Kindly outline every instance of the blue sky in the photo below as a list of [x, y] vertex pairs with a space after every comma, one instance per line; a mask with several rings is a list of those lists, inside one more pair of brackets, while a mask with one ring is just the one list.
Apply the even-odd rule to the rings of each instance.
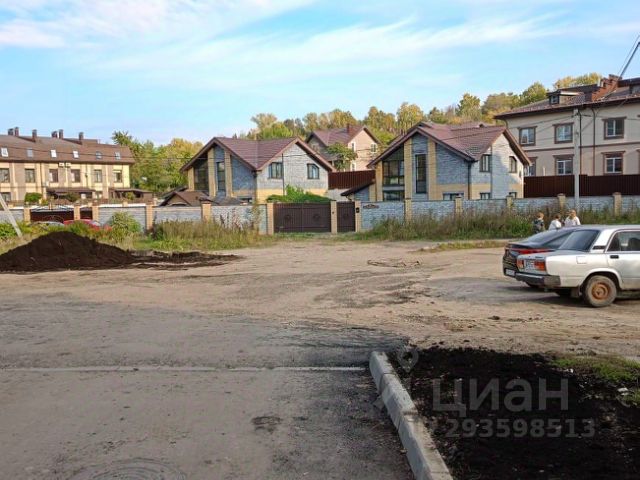
[[[361, 118], [371, 105], [394, 112], [402, 101], [416, 102], [425, 110], [454, 103], [467, 91], [484, 98], [489, 92], [520, 91], [537, 79], [550, 86], [558, 77], [588, 72], [617, 73], [634, 39], [640, 32], [640, 1], [624, 0], [613, 3], [587, 0], [451, 0], [443, 1], [391, 0], [0, 0], [0, 129], [18, 126], [28, 133], [33, 127], [44, 133], [62, 127], [69, 135], [83, 130], [88, 136], [108, 140], [113, 130], [128, 130], [138, 138], [164, 142], [175, 136], [197, 141], [250, 129], [252, 114], [270, 111], [282, 119], [339, 108], [349, 110]], [[626, 76], [640, 76], [639, 54]]]

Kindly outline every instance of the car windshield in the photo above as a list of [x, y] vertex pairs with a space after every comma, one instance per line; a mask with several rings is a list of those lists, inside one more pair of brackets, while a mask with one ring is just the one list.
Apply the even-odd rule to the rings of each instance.
[[571, 233], [564, 243], [560, 246], [559, 250], [566, 250], [581, 251], [585, 252], [590, 250], [599, 233], [597, 230], [580, 230]]

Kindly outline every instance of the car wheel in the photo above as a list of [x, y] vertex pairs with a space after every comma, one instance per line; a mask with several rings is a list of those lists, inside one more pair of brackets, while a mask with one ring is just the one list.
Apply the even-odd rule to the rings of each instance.
[[615, 301], [617, 294], [617, 288], [615, 282], [608, 277], [596, 275], [589, 279], [584, 289], [584, 301], [589, 305], [596, 308], [605, 307], [610, 305]]

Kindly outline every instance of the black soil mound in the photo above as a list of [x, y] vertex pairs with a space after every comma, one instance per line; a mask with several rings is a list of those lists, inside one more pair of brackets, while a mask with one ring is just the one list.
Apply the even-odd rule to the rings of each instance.
[[[640, 479], [640, 408], [625, 405], [620, 401], [617, 386], [589, 377], [559, 370], [544, 357], [537, 355], [516, 355], [484, 350], [431, 348], [420, 352], [417, 364], [407, 373], [399, 366], [398, 371], [407, 378], [410, 393], [432, 432], [438, 448], [456, 479], [517, 479], [521, 480], [566, 479]], [[562, 379], [567, 381], [565, 406], [560, 399], [550, 399], [543, 407], [539, 399], [540, 392], [560, 390]], [[479, 405], [471, 400], [489, 385], [495, 386], [499, 393], [495, 402], [490, 395]], [[531, 391], [509, 397], [510, 392], [523, 392], [522, 381], [531, 386]], [[466, 408], [446, 408], [457, 402]], [[508, 385], [511, 380], [518, 380], [518, 385]], [[541, 386], [540, 379], [546, 380], [546, 387]]]
[[48, 234], [37, 238], [25, 245], [16, 248], [0, 256], [0, 272], [26, 273], [65, 270], [80, 270], [130, 268], [183, 269], [194, 267], [219, 265], [238, 258], [232, 255], [209, 255], [198, 252], [177, 253], [147, 252], [142, 255], [125, 251], [116, 247], [98, 242], [92, 239], [63, 231]]

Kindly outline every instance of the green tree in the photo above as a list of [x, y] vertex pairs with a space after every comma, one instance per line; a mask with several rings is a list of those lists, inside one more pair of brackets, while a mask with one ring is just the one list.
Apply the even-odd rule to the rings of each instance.
[[350, 148], [342, 144], [338, 143], [335, 143], [327, 148], [327, 152], [335, 156], [336, 160], [334, 161], [334, 165], [338, 171], [342, 171], [347, 170], [351, 162], [357, 160], [357, 153]]
[[410, 104], [407, 102], [403, 102], [397, 111], [396, 116], [398, 134], [399, 133], [405, 132], [421, 121], [425, 120], [425, 114], [419, 106], [415, 104]]
[[539, 82], [535, 82], [524, 90], [520, 96], [516, 106], [522, 106], [537, 102], [543, 100], [547, 98], [547, 91], [543, 84]]
[[474, 121], [482, 119], [481, 102], [480, 98], [469, 93], [465, 93], [460, 101], [457, 106], [456, 113], [461, 119], [463, 121]]
[[599, 73], [595, 72], [591, 72], [575, 77], [571, 76], [567, 76], [559, 79], [554, 83], [554, 89], [558, 90], [559, 89], [567, 88], [571, 87], [598, 84], [602, 77]]
[[359, 122], [355, 118], [350, 111], [344, 111], [336, 108], [327, 114], [329, 122], [329, 128], [343, 128], [349, 125], [357, 125]]
[[261, 130], [256, 134], [256, 138], [260, 140], [279, 138], [287, 138], [295, 136], [293, 132], [282, 122], [278, 121]]
[[278, 121], [277, 117], [271, 113], [259, 113], [252, 117], [251, 121], [256, 124], [257, 131], [261, 131], [269, 127]]
[[507, 93], [501, 92], [503, 93], [492, 94], [488, 95], [483, 104], [481, 110], [483, 115], [486, 119], [491, 121], [495, 115], [502, 113], [511, 109], [518, 105], [520, 99], [518, 95], [511, 92]]

